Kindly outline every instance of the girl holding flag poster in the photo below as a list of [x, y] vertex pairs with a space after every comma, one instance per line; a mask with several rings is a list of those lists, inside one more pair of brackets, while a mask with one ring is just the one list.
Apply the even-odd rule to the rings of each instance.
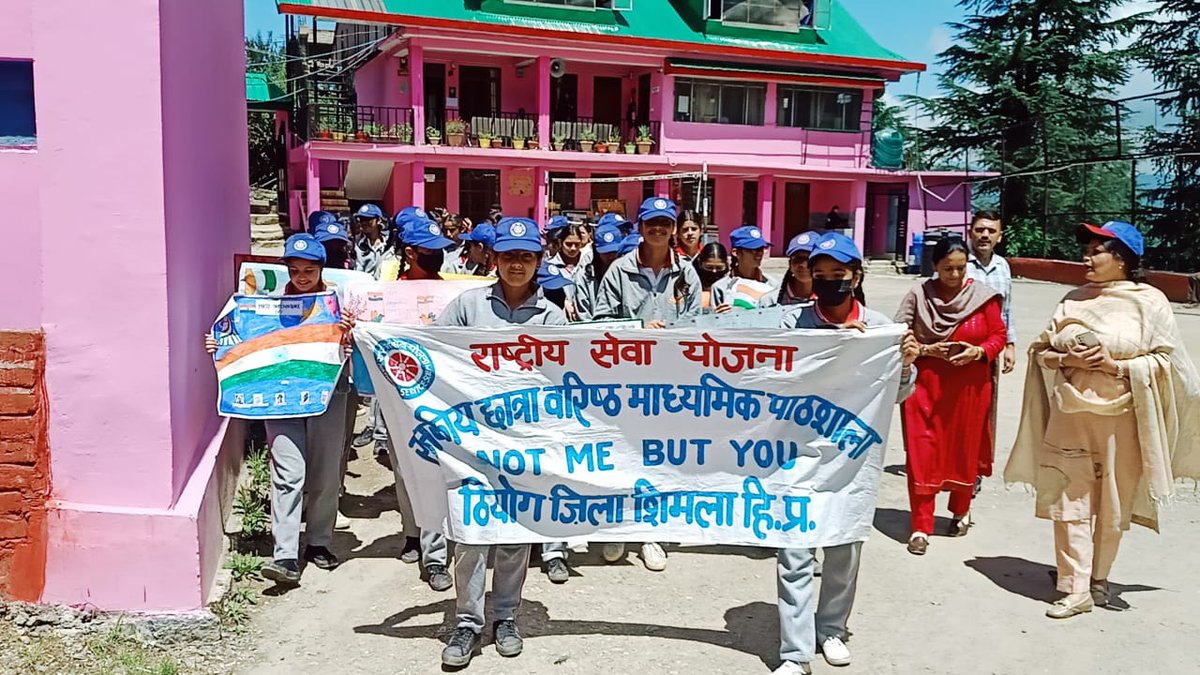
[[[515, 657], [523, 651], [523, 642], [515, 623], [515, 613], [520, 603], [530, 552], [530, 544], [507, 544], [494, 546], [457, 544], [455, 553], [456, 627], [442, 653], [442, 662], [446, 667], [459, 668], [467, 666], [480, 646], [485, 617], [486, 570], [489, 550], [495, 548], [492, 590], [494, 609], [493, 639], [500, 656]], [[505, 218], [498, 224], [494, 250], [497, 254], [499, 281], [491, 286], [467, 291], [452, 301], [437, 319], [437, 326], [490, 327], [512, 324], [535, 325], [568, 325], [565, 314], [545, 298], [535, 280], [543, 257], [541, 236], [535, 222], [525, 218]]]
[[761, 266], [765, 251], [769, 244], [763, 237], [759, 228], [752, 226], [742, 226], [731, 232], [731, 249], [733, 261], [730, 277], [714, 285], [712, 289], [712, 300], [718, 314], [734, 308], [751, 309], [758, 307], [762, 298], [770, 295], [779, 285], [778, 281], [762, 272]]
[[[261, 572], [263, 577], [284, 586], [297, 586], [302, 576], [298, 560], [302, 512], [306, 523], [305, 559], [322, 569], [334, 569], [340, 562], [328, 548], [331, 543], [337, 515], [341, 460], [346, 430], [345, 420], [349, 391], [349, 368], [343, 368], [325, 412], [317, 416], [264, 420], [270, 448], [271, 490], [271, 521], [274, 544], [273, 560], [263, 565]], [[286, 241], [283, 262], [288, 270], [289, 280], [283, 295], [297, 295], [326, 292], [322, 277], [322, 268], [326, 261], [326, 250], [314, 235], [295, 234]], [[205, 345], [209, 354], [217, 352], [218, 343], [208, 334]], [[354, 320], [342, 317], [341, 330], [350, 331]]]
[[[814, 658], [818, 644], [829, 665], [844, 666], [850, 664], [851, 654], [846, 645], [848, 619], [853, 605], [862, 546], [862, 541], [824, 548], [824, 561], [820, 595], [815, 614], [811, 609], [816, 549], [779, 549], [778, 554], [778, 585], [782, 664], [774, 672], [778, 675], [798, 675], [812, 672], [808, 663]], [[838, 233], [827, 233], [814, 242], [808, 262], [816, 301], [799, 305], [784, 315], [780, 327], [792, 329], [855, 329], [863, 331], [872, 326], [892, 324], [891, 318], [867, 308], [855, 298], [855, 290], [862, 282], [862, 256], [852, 240]], [[910, 330], [904, 337], [901, 348], [903, 366], [898, 401], [912, 393], [915, 376], [913, 365], [919, 354], [920, 346]]]

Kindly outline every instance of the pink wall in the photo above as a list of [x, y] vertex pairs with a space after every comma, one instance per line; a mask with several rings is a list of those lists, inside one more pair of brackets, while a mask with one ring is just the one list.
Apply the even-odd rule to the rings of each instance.
[[237, 226], [249, 222], [249, 202], [244, 74], [243, 7], [239, 0], [169, 0], [159, 4], [162, 72], [187, 74], [162, 78], [163, 151], [171, 421], [173, 457], [173, 495], [178, 495], [219, 422], [212, 405], [216, 397], [215, 379], [211, 375], [211, 358], [194, 346], [232, 292], [233, 265], [231, 251], [250, 251], [248, 228]]
[[381, 54], [355, 72], [355, 88], [359, 105], [374, 105], [394, 107], [411, 107], [411, 90], [409, 86], [409, 78], [398, 75], [399, 61], [396, 57]]
[[34, 0], [0, 0], [0, 17], [4, 17], [0, 24], [0, 58], [31, 58], [34, 53], [33, 34], [32, 29]]
[[[531, 211], [534, 207], [536, 188], [536, 172], [531, 168], [527, 169], [515, 168], [502, 168], [500, 174], [500, 185], [501, 207], [505, 215], [520, 217], [531, 217]], [[529, 194], [524, 195], [512, 195], [510, 189], [512, 179], [519, 178], [527, 178], [531, 181]], [[536, 218], [536, 212], [532, 217]]]
[[[41, 259], [42, 249], [37, 166], [39, 156], [38, 151], [0, 150], [0, 204], [4, 204], [5, 218], [11, 218], [5, 229], [5, 247], [18, 254], [6, 256], [5, 264], [0, 266], [0, 287], [5, 289], [5, 299], [0, 314], [0, 329], [36, 329], [42, 325], [42, 286]], [[1, 35], [0, 44], [4, 44]]]

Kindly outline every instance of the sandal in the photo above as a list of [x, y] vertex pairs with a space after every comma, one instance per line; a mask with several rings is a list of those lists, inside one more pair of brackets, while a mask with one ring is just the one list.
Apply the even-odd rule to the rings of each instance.
[[952, 518], [950, 532], [951, 536], [956, 537], [961, 537], [966, 536], [973, 523], [970, 512], [969, 511], [961, 517]]
[[927, 535], [918, 532], [911, 535], [907, 545], [907, 549], [909, 553], [920, 556], [925, 554], [929, 544]]

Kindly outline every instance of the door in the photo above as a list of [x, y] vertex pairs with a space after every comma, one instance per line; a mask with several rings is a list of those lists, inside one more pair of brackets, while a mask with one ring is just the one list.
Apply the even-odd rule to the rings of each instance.
[[789, 242], [795, 236], [810, 229], [810, 186], [806, 183], [786, 182], [784, 190], [784, 231], [785, 241]]
[[500, 112], [501, 92], [500, 69], [494, 68], [467, 66], [459, 66], [459, 89], [460, 113], [463, 119], [469, 120], [474, 117], [496, 117]]
[[500, 205], [500, 172], [496, 170], [462, 169], [460, 173], [460, 199], [459, 206], [461, 214], [469, 218], [475, 223], [483, 222], [487, 217], [491, 209]]
[[446, 82], [445, 65], [440, 63], [426, 63], [423, 68], [424, 84], [424, 103], [426, 119], [426, 125], [444, 130], [446, 100]]
[[649, 73], [640, 75], [638, 79], [637, 125], [648, 125], [650, 120], [651, 79], [651, 75]]
[[593, 119], [596, 123], [605, 124], [620, 125], [622, 116], [622, 79], [615, 77], [594, 77]]
[[443, 168], [428, 168], [424, 169], [425, 177], [425, 209], [447, 208], [447, 170]]
[[869, 184], [867, 194], [867, 207], [864, 255], [887, 258], [906, 254], [904, 243], [907, 238], [907, 227], [908, 203], [907, 186], [903, 184]]
[[551, 119], [555, 121], [575, 121], [578, 116], [578, 76], [574, 74], [565, 74], [561, 78], [551, 78]]

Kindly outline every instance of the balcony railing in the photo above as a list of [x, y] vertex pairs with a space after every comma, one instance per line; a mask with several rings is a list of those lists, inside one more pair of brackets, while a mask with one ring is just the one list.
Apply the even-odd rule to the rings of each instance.
[[[441, 136], [439, 143], [452, 146], [494, 147], [503, 148], [529, 149], [538, 147], [537, 116], [522, 112], [501, 112], [484, 116], [462, 117], [458, 110], [444, 110], [437, 121], [431, 120], [430, 128], [440, 130]], [[427, 130], [426, 143], [433, 143]]]
[[412, 107], [352, 106], [332, 104], [309, 105], [309, 118], [310, 140], [327, 140], [389, 144], [412, 144], [414, 136]]
[[[439, 118], [431, 120], [430, 126], [441, 133], [441, 144], [459, 146], [534, 149], [538, 147], [537, 116], [522, 112], [515, 113], [503, 112], [491, 115], [463, 118], [458, 110], [444, 110]], [[626, 123], [615, 124], [598, 122], [588, 117], [578, 117], [571, 120], [554, 120], [551, 124], [551, 147], [542, 149], [570, 151], [621, 153], [631, 149], [632, 153], [646, 154], [657, 152], [661, 123], [653, 122], [641, 125]]]

